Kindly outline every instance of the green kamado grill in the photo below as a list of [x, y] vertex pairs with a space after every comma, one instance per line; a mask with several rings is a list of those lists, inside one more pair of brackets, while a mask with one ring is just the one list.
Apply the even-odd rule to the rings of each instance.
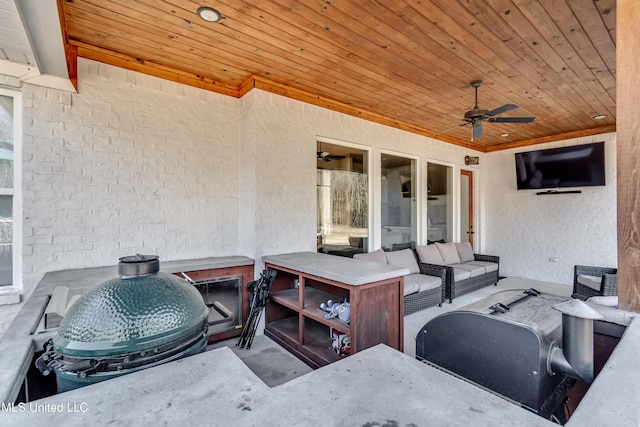
[[207, 319], [209, 311], [200, 294], [191, 284], [173, 275], [160, 272], [158, 257], [154, 255], [138, 255], [119, 258], [118, 272], [119, 276], [101, 283], [78, 299], [67, 311], [54, 337], [45, 344], [45, 351], [35, 364], [45, 376], [55, 371], [58, 394], [60, 393], [205, 351], [207, 341]]

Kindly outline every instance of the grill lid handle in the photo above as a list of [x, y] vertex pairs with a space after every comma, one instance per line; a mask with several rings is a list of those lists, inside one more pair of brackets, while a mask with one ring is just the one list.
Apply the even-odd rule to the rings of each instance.
[[139, 254], [132, 256], [128, 256], [119, 258], [118, 271], [118, 275], [127, 277], [138, 276], [156, 273], [159, 271], [159, 257], [156, 255], [144, 255]]

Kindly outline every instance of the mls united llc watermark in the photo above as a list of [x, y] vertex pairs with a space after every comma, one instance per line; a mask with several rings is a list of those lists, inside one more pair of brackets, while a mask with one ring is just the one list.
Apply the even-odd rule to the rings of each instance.
[[85, 402], [69, 402], [56, 404], [32, 402], [26, 403], [8, 403], [0, 402], [0, 412], [9, 412], [16, 413], [33, 412], [54, 413], [54, 412], [77, 413], [83, 413], [88, 411], [88, 404]]

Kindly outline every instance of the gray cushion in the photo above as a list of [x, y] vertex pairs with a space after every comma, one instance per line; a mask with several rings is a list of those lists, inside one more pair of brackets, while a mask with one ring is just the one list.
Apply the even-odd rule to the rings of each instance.
[[577, 280], [577, 282], [583, 285], [598, 291], [601, 289], [602, 277], [600, 276], [582, 275], [578, 275]]
[[455, 244], [451, 242], [445, 243], [436, 243], [434, 244], [440, 253], [442, 257], [445, 265], [460, 264], [460, 260]]
[[431, 264], [444, 265], [444, 261], [438, 250], [434, 244], [424, 246], [417, 246], [416, 251], [421, 262]]
[[454, 268], [454, 282], [467, 279], [471, 277], [470, 271], [457, 268]]
[[469, 242], [463, 242], [461, 243], [456, 243], [456, 249], [458, 253], [459, 257], [461, 263], [468, 261], [474, 261], [474, 256], [473, 249]]
[[469, 263], [462, 263], [460, 264], [454, 264], [450, 266], [454, 268], [455, 269], [460, 269], [464, 270], [469, 271], [470, 275], [470, 277], [476, 277], [481, 275], [485, 273], [485, 268], [482, 266]]
[[[418, 293], [420, 292], [440, 287], [442, 284], [442, 278], [423, 274], [412, 274], [410, 275], [404, 276], [405, 288], [408, 280], [412, 283], [419, 285]], [[407, 295], [406, 290], [405, 291], [405, 295]]]
[[406, 296], [418, 292], [420, 288], [420, 278], [416, 276], [423, 276], [420, 274], [412, 274], [404, 276], [404, 290], [403, 295]]
[[591, 303], [594, 303], [606, 306], [617, 307], [618, 305], [618, 296], [593, 296], [595, 297], [588, 298], [587, 301]]
[[398, 267], [403, 267], [409, 269], [410, 274], [420, 273], [419, 267], [412, 250], [410, 249], [403, 249], [403, 250], [388, 252], [385, 253], [387, 264]]
[[484, 267], [486, 273], [497, 271], [499, 266], [498, 263], [491, 262], [485, 261], [475, 261], [475, 260], [471, 262], [467, 262], [464, 264], [472, 264], [479, 265]]
[[381, 249], [368, 253], [360, 253], [354, 254], [353, 258], [356, 259], [373, 262], [384, 264], [388, 264], [387, 263], [384, 251]]

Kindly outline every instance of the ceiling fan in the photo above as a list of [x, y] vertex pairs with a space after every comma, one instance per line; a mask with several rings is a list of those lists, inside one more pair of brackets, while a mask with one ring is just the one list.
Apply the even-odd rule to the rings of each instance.
[[491, 111], [478, 108], [478, 88], [483, 84], [481, 80], [471, 81], [470, 86], [475, 89], [475, 106], [470, 110], [465, 113], [464, 118], [457, 118], [452, 120], [461, 120], [465, 122], [461, 124], [444, 130], [431, 135], [433, 137], [457, 128], [471, 124], [472, 126], [472, 141], [476, 138], [483, 136], [482, 121], [498, 123], [530, 123], [534, 121], [536, 117], [494, 117], [500, 114], [510, 111], [519, 107], [517, 104], [506, 104]]
[[332, 155], [328, 152], [324, 151], [323, 152], [320, 144], [320, 151], [317, 152], [317, 159], [319, 160], [323, 160], [326, 162], [328, 162], [335, 159], [343, 159], [347, 157], [343, 155]]

